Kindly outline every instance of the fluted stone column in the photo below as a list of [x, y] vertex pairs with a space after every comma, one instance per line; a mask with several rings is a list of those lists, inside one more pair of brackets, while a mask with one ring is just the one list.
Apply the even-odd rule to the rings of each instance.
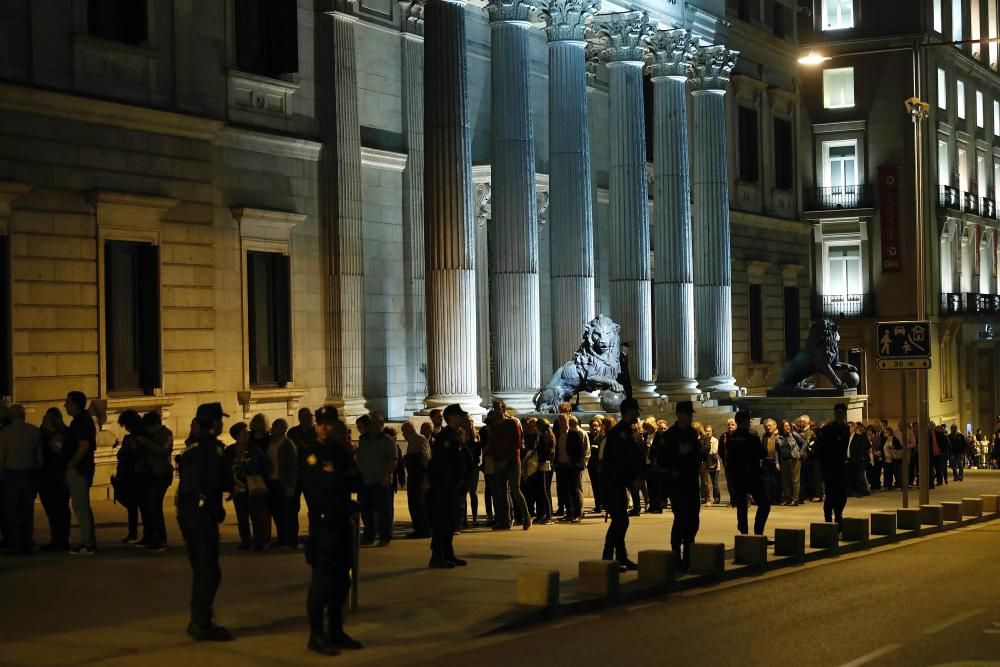
[[610, 288], [612, 316], [621, 326], [622, 341], [631, 343], [630, 366], [633, 390], [637, 397], [655, 396], [652, 357], [652, 330], [650, 264], [650, 248], [643, 91], [643, 67], [649, 40], [655, 31], [644, 11], [597, 16], [595, 23], [607, 44], [601, 55], [610, 72], [609, 142], [610, 146], [609, 185], [611, 227]]
[[426, 341], [424, 229], [424, 205], [423, 194], [424, 150], [423, 121], [424, 105], [423, 4], [422, 0], [401, 2], [402, 97], [403, 127], [407, 150], [407, 160], [403, 178], [403, 216], [404, 304], [407, 350], [408, 388], [406, 406], [406, 412], [416, 412], [422, 409], [427, 390], [425, 368], [427, 356]]
[[550, 279], [552, 327], [552, 366], [557, 368], [570, 359], [579, 346], [583, 328], [595, 315], [594, 264], [594, 238], [585, 51], [586, 22], [599, 8], [600, 0], [536, 0], [546, 27], [549, 61], [549, 169]]
[[697, 373], [700, 390], [715, 396], [725, 396], [737, 391], [732, 362], [731, 244], [726, 139], [725, 89], [738, 52], [721, 45], [698, 48], [694, 55], [693, 128], [693, 171], [692, 186], [694, 227], [693, 240], [694, 253], [698, 260], [694, 265], [695, 322], [697, 337]]
[[332, 148], [321, 165], [325, 205], [322, 217], [329, 243], [331, 322], [330, 388], [328, 402], [337, 406], [346, 417], [361, 414], [366, 411], [363, 393], [364, 361], [364, 266], [362, 220], [361, 144], [357, 85], [355, 17], [333, 11], [323, 21], [321, 41], [324, 56], [318, 64], [318, 78], [322, 83], [317, 89], [323, 103], [316, 105], [321, 109], [320, 126], [325, 143]]
[[652, 230], [656, 267], [654, 273], [653, 296], [655, 302], [658, 391], [674, 400], [689, 400], [698, 393], [695, 369], [693, 274], [686, 84], [690, 74], [690, 62], [697, 40], [686, 30], [657, 31], [651, 42], [654, 59], [650, 67], [654, 91], [654, 164]]
[[529, 19], [534, 9], [529, 0], [491, 0], [486, 4], [491, 26], [492, 148], [491, 177], [492, 196], [489, 247], [490, 304], [492, 339], [492, 394], [518, 411], [533, 410], [532, 398], [540, 385], [540, 351], [537, 214], [536, 209], [534, 140], [529, 72]]
[[427, 337], [428, 343], [428, 396], [425, 401], [427, 409], [458, 402], [469, 412], [482, 413], [476, 386], [476, 361], [477, 355], [474, 232], [472, 212], [471, 135], [468, 99], [465, 12], [465, 0], [426, 0], [424, 11], [424, 55], [425, 71], [433, 74], [425, 77], [425, 99], [432, 102], [424, 106], [424, 168]]

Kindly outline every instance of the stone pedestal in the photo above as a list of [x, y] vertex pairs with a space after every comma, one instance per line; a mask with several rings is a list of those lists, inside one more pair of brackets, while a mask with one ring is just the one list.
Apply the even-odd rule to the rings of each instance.
[[805, 554], [806, 533], [805, 529], [775, 528], [775, 541], [774, 550], [776, 556], [791, 556], [799, 558], [803, 558]]
[[784, 397], [778, 398], [762, 396], [747, 396], [732, 400], [737, 409], [748, 409], [756, 418], [764, 415], [772, 417], [777, 420], [793, 420], [803, 415], [807, 415], [818, 424], [833, 417], [833, 406], [838, 403], [845, 403], [848, 408], [847, 421], [863, 421], [866, 409], [867, 395], [855, 395], [828, 397]]
[[666, 585], [674, 580], [674, 557], [672, 551], [664, 550], [643, 550], [638, 553], [638, 578], [641, 583], [649, 585]]
[[696, 542], [690, 545], [690, 566], [689, 570], [691, 574], [718, 576], [725, 571], [725, 545], [721, 543], [702, 543]]
[[520, 571], [517, 576], [516, 591], [516, 602], [520, 605], [550, 608], [556, 608], [559, 603], [559, 570], [554, 570]]
[[767, 537], [760, 535], [736, 535], [735, 540], [735, 546], [734, 563], [755, 566], [765, 568], [767, 564]]
[[896, 534], [896, 523], [897, 517], [895, 512], [876, 512], [871, 514], [870, 518], [871, 534], [879, 536], [887, 536], [894, 537]]
[[870, 532], [870, 526], [869, 519], [857, 517], [844, 517], [842, 523], [842, 536], [844, 541], [859, 542], [866, 544], [869, 542]]
[[839, 545], [840, 526], [834, 522], [818, 522], [810, 524], [810, 541], [809, 546], [813, 549], [837, 549]]
[[425, 71], [435, 73], [425, 77], [425, 99], [434, 101], [424, 107], [425, 169], [424, 173], [426, 278], [428, 362], [428, 395], [424, 405], [429, 409], [459, 402], [470, 413], [482, 413], [481, 400], [477, 393], [476, 363], [478, 347], [475, 325], [476, 302], [475, 285], [475, 249], [472, 204], [471, 131], [469, 116], [464, 0], [426, 0], [424, 11], [424, 49]]
[[588, 560], [579, 562], [578, 577], [578, 587], [580, 593], [609, 598], [617, 597], [619, 581], [619, 569], [617, 561], [607, 560]]
[[943, 510], [942, 506], [938, 504], [932, 505], [920, 505], [920, 522], [921, 526], [934, 526], [939, 527], [943, 526]]
[[941, 504], [943, 511], [943, 517], [945, 521], [959, 522], [963, 520], [962, 505], [961, 501], [955, 501], [951, 502], [942, 502]]
[[694, 70], [692, 194], [696, 224], [693, 235], [694, 255], [699, 259], [694, 265], [695, 324], [697, 337], [697, 374], [700, 389], [714, 397], [732, 397], [738, 390], [733, 375], [732, 352], [731, 240], [729, 212], [728, 167], [726, 140], [727, 126], [724, 97], [729, 76], [738, 53], [719, 45], [696, 49], [693, 61]]

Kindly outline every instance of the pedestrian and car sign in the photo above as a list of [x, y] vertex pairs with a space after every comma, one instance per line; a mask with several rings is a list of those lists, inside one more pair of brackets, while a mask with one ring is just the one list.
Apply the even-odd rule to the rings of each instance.
[[876, 332], [877, 348], [877, 366], [881, 370], [931, 369], [931, 331], [929, 321], [891, 321], [878, 323]]

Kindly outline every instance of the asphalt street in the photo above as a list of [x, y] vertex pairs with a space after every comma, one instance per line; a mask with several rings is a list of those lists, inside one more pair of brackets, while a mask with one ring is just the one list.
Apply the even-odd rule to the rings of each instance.
[[565, 618], [521, 632], [472, 642], [466, 649], [419, 664], [488, 666], [575, 665], [824, 666], [887, 665], [1000, 665], [1000, 569], [996, 560], [1000, 541], [1000, 525], [991, 523], [871, 552], [764, 575], [756, 579], [712, 587], [590, 615]]

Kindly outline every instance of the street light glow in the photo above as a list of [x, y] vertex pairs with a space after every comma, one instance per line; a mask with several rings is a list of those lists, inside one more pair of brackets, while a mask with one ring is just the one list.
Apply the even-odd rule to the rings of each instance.
[[798, 63], [803, 65], [812, 66], [818, 65], [831, 59], [831, 57], [821, 55], [815, 52], [811, 52], [806, 55], [798, 59]]

